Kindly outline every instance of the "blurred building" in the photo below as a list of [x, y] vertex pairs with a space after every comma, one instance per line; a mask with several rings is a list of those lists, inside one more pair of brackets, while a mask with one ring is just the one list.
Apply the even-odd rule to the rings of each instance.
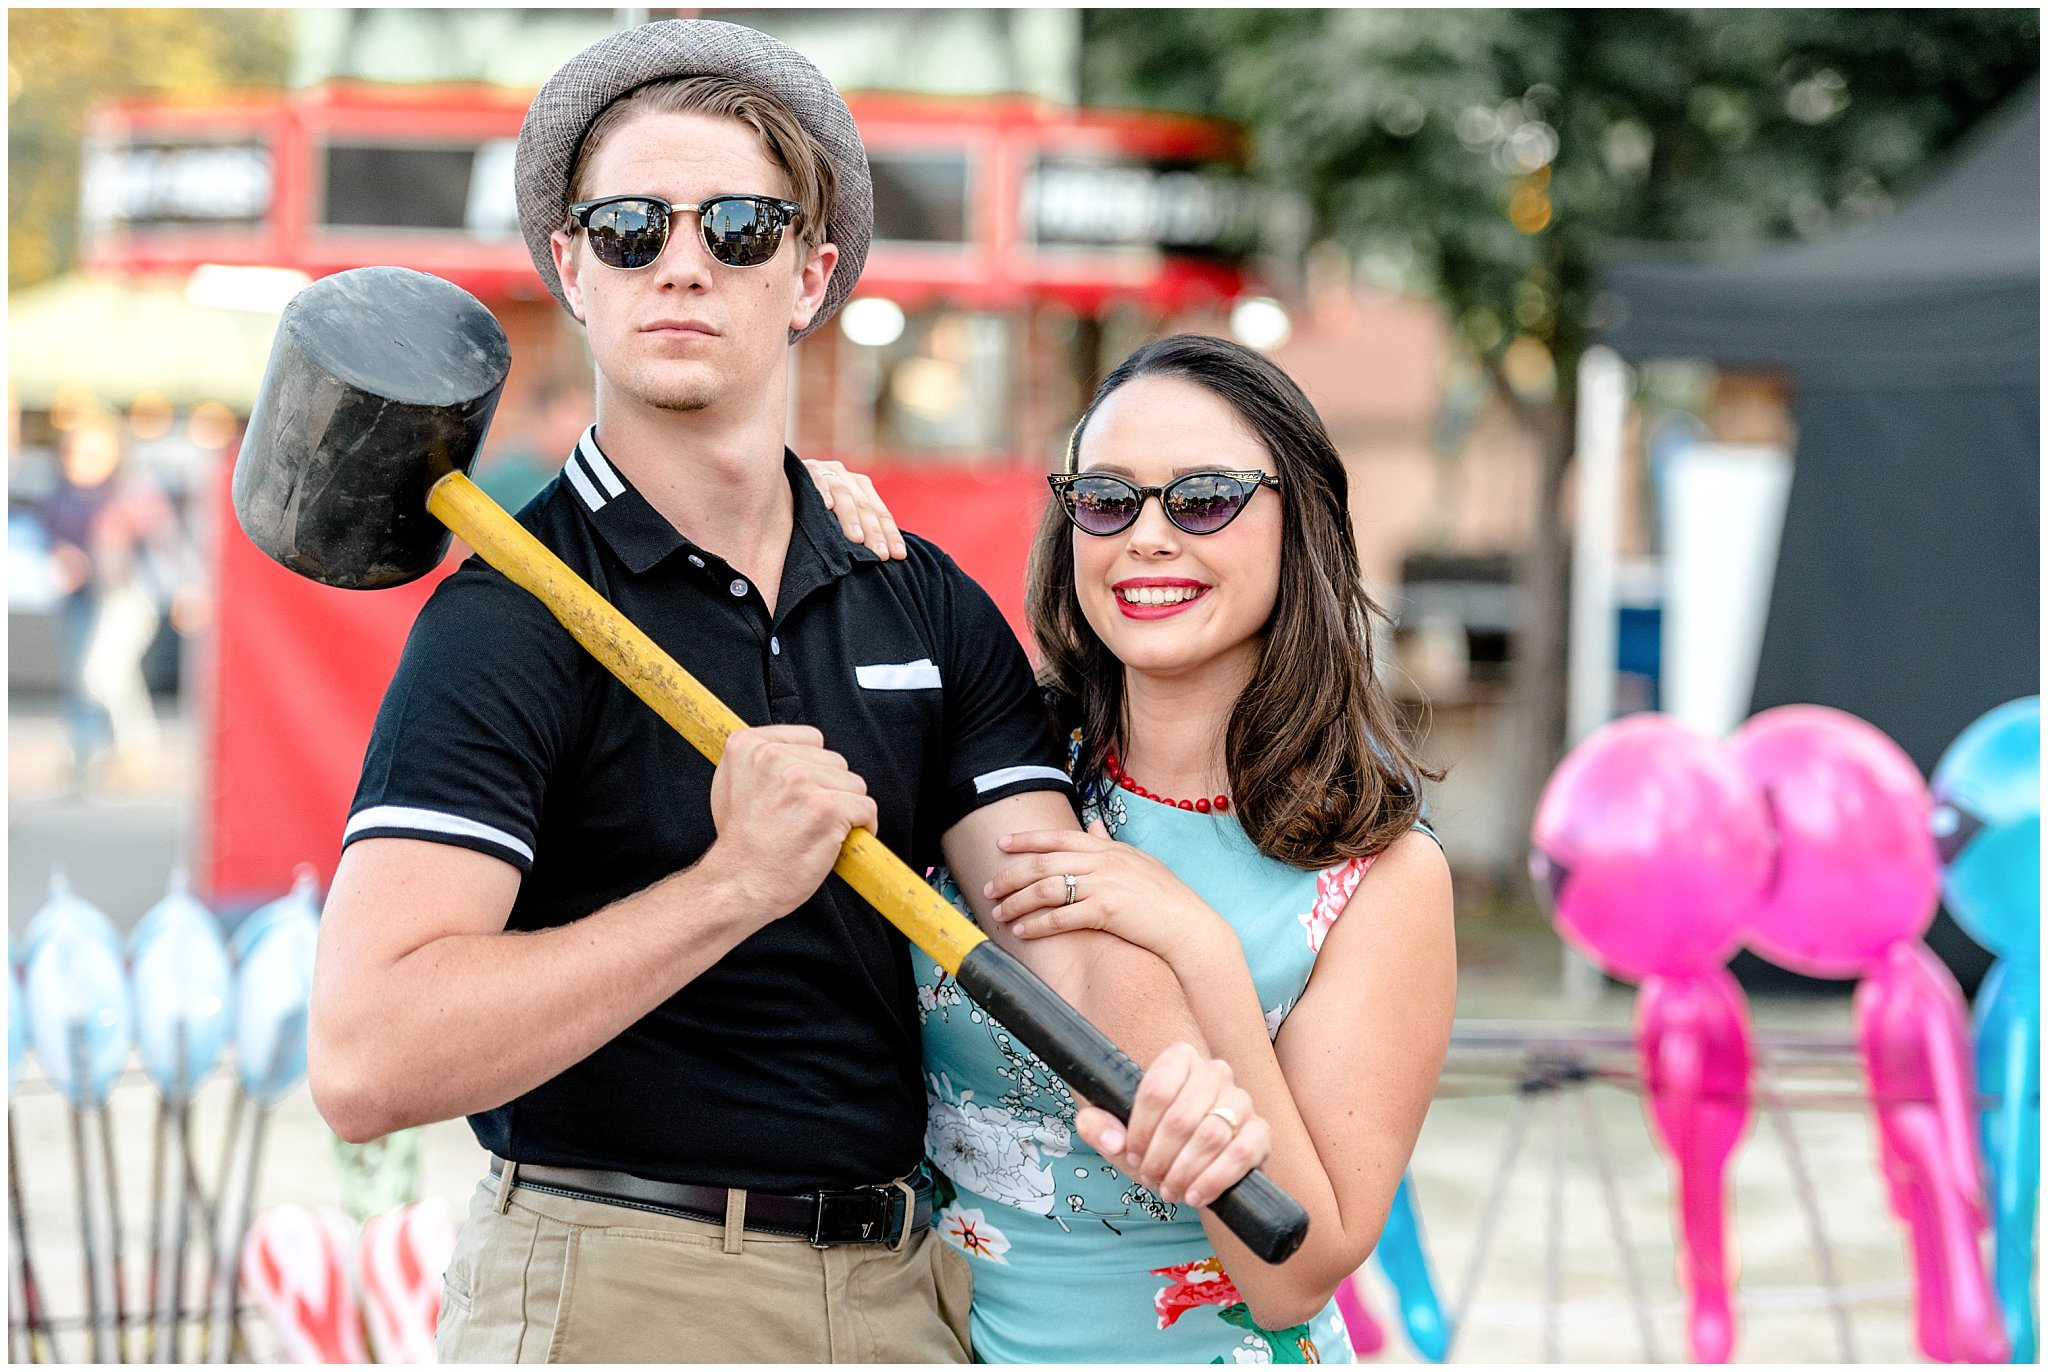
[[463, 9], [303, 9], [295, 20], [292, 84], [304, 88], [337, 78], [392, 84], [475, 82], [530, 89], [538, 87], [570, 54], [627, 24], [673, 17], [705, 17], [746, 25], [779, 38], [806, 54], [841, 90], [901, 91], [940, 95], [1020, 94], [1071, 106], [1077, 96], [1081, 33], [1078, 11], [1050, 9], [900, 9], [853, 7], [805, 10], [753, 8], [670, 9], [510, 7]]
[[[1242, 139], [1227, 125], [1167, 115], [1071, 108], [1079, 20], [1071, 13], [841, 11], [769, 15], [732, 11], [814, 51], [848, 91], [875, 173], [878, 231], [857, 298], [841, 323], [798, 348], [793, 442], [803, 452], [879, 467], [998, 469], [1050, 460], [1105, 356], [1165, 327], [1223, 327], [1233, 301], [1247, 291], [1260, 228], [1239, 172]], [[332, 271], [383, 262], [444, 275], [487, 301], [508, 331], [516, 361], [484, 465], [525, 447], [548, 397], [589, 383], [581, 330], [545, 296], [518, 237], [511, 177], [514, 141], [532, 83], [609, 26], [611, 11], [306, 11], [293, 92], [265, 100], [116, 102], [97, 110], [86, 140], [87, 219], [82, 257], [89, 270], [204, 277], [213, 299], [243, 304]]]

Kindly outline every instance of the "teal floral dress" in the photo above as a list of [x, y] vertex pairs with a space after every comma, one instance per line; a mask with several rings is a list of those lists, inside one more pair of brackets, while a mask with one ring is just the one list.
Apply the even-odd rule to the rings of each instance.
[[[1085, 1144], [1074, 1128], [1076, 1106], [1065, 1084], [914, 948], [929, 1109], [926, 1149], [937, 1183], [935, 1226], [969, 1256], [973, 1267], [972, 1342], [976, 1359], [985, 1362], [1353, 1362], [1350, 1340], [1334, 1301], [1307, 1323], [1282, 1330], [1259, 1328], [1217, 1257], [1193, 1207], [1166, 1203]], [[1185, 811], [1136, 796], [1104, 781], [1083, 819], [1101, 818], [1113, 836], [1156, 856], [1238, 931], [1272, 1036], [1302, 994], [1325, 936], [1371, 862], [1369, 858], [1309, 873], [1260, 855], [1232, 817]], [[957, 890], [941, 870], [939, 887], [965, 911]]]

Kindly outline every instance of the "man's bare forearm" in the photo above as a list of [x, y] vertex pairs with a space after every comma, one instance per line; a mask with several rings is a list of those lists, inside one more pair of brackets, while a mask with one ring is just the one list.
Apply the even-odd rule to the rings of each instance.
[[1210, 1052], [1184, 990], [1168, 963], [1152, 952], [1100, 931], [1077, 931], [1060, 939], [1095, 933], [1098, 939], [1065, 987], [1055, 986], [1069, 1002], [1142, 1066], [1149, 1066], [1158, 1053], [1174, 1042], [1187, 1042], [1207, 1056]]
[[310, 1022], [309, 1071], [316, 1104], [344, 1138], [366, 1139], [400, 1128], [492, 1109], [547, 1081], [610, 1041], [716, 962], [765, 922], [741, 886], [705, 862], [570, 924], [535, 932], [459, 932], [436, 937], [390, 959], [338, 946], [366, 921], [334, 918], [352, 900], [392, 900], [388, 884], [371, 881], [352, 891], [345, 870], [338, 877], [324, 926]]

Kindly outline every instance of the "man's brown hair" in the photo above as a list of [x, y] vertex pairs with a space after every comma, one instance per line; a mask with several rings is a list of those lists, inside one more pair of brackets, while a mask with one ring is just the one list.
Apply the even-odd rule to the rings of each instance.
[[[628, 91], [601, 111], [584, 136], [571, 169], [564, 206], [564, 229], [574, 230], [566, 208], [586, 198], [583, 183], [589, 162], [605, 138], [628, 119], [650, 112], [700, 114], [737, 120], [754, 131], [770, 158], [781, 167], [791, 184], [790, 198], [803, 207], [796, 224], [798, 241], [809, 249], [824, 240], [836, 193], [836, 180], [830, 158], [814, 137], [804, 129], [784, 102], [758, 86], [724, 75], [698, 75], [657, 80]], [[730, 192], [765, 193], [768, 187], [725, 187]]]

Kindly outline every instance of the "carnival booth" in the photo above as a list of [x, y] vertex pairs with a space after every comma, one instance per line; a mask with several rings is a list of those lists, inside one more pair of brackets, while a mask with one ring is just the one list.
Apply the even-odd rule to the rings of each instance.
[[[836, 326], [804, 342], [795, 355], [792, 445], [806, 457], [836, 457], [869, 472], [904, 527], [935, 539], [987, 588], [1021, 636], [1024, 555], [1045, 496], [1042, 480], [1109, 349], [1172, 318], [1220, 318], [1242, 289], [1252, 247], [1237, 130], [1215, 122], [1150, 113], [1075, 111], [1020, 97], [966, 100], [858, 94], [848, 98], [872, 160], [877, 233], [859, 291]], [[311, 278], [369, 264], [397, 265], [440, 275], [480, 297], [505, 327], [515, 360], [478, 479], [514, 508], [554, 471], [588, 413], [589, 363], [580, 332], [545, 292], [517, 232], [511, 163], [529, 93], [484, 86], [392, 87], [337, 82], [287, 95], [198, 105], [127, 101], [100, 107], [87, 128], [84, 260], [88, 268], [140, 275], [184, 274], [213, 299], [273, 311]], [[418, 606], [463, 550], [421, 583], [372, 595], [322, 588], [280, 569], [237, 532], [227, 496], [230, 451], [208, 493], [217, 625], [197, 674], [206, 762], [196, 885], [217, 906], [233, 909], [285, 887], [302, 861], [330, 874], [374, 713]]]

